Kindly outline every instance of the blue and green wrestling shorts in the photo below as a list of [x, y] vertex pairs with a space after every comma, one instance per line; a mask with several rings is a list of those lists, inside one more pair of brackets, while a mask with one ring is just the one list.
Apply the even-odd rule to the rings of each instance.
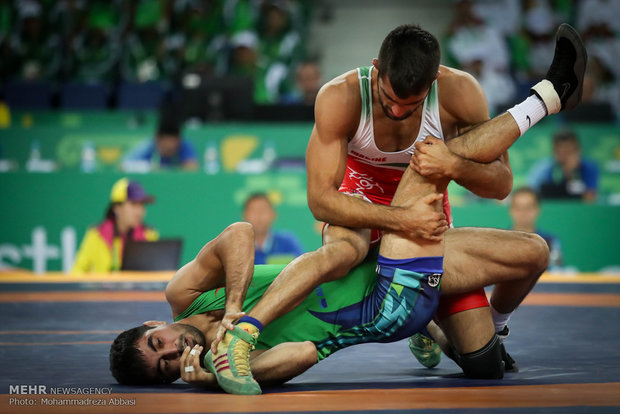
[[424, 329], [434, 315], [439, 303], [441, 278], [443, 274], [443, 257], [426, 257], [396, 260], [378, 256], [376, 285], [371, 293], [359, 302], [332, 312], [309, 311], [312, 315], [323, 321], [341, 327], [335, 332], [331, 332], [327, 338], [315, 343], [320, 360], [338, 350], [352, 345], [370, 342], [395, 342], [406, 338]]

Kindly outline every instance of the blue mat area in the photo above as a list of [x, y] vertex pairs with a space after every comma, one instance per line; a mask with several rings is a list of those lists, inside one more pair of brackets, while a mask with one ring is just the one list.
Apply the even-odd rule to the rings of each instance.
[[[283, 386], [265, 392], [278, 392], [334, 389], [451, 387], [606, 382], [620, 382], [620, 334], [619, 330], [620, 308], [523, 306], [514, 314], [510, 324], [512, 333], [506, 345], [508, 350], [522, 369], [518, 374], [507, 374], [503, 380], [467, 380], [460, 377], [458, 367], [450, 360], [444, 357], [438, 367], [431, 370], [421, 367], [410, 353], [406, 341], [389, 344], [365, 344], [340, 351]], [[42, 384], [51, 386], [112, 387], [114, 392], [201, 392], [181, 382], [166, 386], [137, 388], [121, 386], [115, 383], [108, 370], [109, 344], [47, 345], [51, 343], [86, 341], [111, 341], [117, 334], [116, 333], [74, 334], [1, 335], [0, 360], [3, 365], [3, 374], [0, 380], [0, 390], [15, 384]], [[83, 330], [124, 330], [147, 320], [170, 320], [167, 304], [148, 302], [134, 303], [76, 302], [72, 303], [0, 303], [0, 311], [4, 318], [4, 330], [78, 331]], [[27, 345], [12, 345], [8, 343], [31, 343]], [[33, 363], [39, 368], [33, 370]]]
[[[507, 350], [520, 365], [520, 373], [507, 374], [503, 380], [473, 380], [463, 378], [456, 364], [444, 357], [438, 367], [430, 370], [420, 366], [411, 354], [406, 340], [391, 344], [366, 344], [342, 350], [281, 387], [265, 389], [265, 394], [282, 393], [283, 408], [287, 409], [285, 395], [290, 392], [309, 391], [372, 389], [378, 390], [399, 389], [419, 389], [525, 385], [577, 384], [620, 382], [620, 307], [536, 306], [523, 305], [515, 312], [510, 322], [511, 334], [506, 343]], [[136, 326], [147, 320], [171, 320], [170, 309], [165, 302], [62, 302], [0, 303], [4, 323], [0, 331], [0, 362], [3, 366], [0, 387], [7, 394], [10, 385], [43, 385], [49, 388], [64, 387], [87, 387], [110, 388], [112, 393], [166, 393], [189, 394], [206, 392], [179, 381], [169, 385], [142, 387], [128, 387], [117, 384], [109, 372], [108, 359], [110, 343], [120, 331]], [[347, 411], [347, 413], [405, 413], [487, 414], [499, 412], [510, 414], [551, 414], [618, 413], [619, 407], [572, 406], [564, 407], [475, 408]], [[18, 284], [2, 291], [30, 292], [114, 290], [132, 288], [143, 291], [162, 289], [156, 282], [133, 286], [113, 284], [37, 284]], [[620, 293], [620, 284], [590, 284], [540, 283], [534, 290], [540, 293]]]

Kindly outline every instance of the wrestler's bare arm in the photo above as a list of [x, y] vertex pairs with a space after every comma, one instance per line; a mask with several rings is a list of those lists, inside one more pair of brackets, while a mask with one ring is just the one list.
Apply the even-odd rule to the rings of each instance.
[[435, 238], [446, 229], [447, 223], [442, 215], [420, 204], [405, 208], [377, 205], [337, 192], [343, 180], [346, 168], [348, 138], [354, 134], [359, 122], [360, 106], [359, 88], [356, 77], [353, 84], [343, 75], [323, 87], [319, 93], [315, 106], [315, 116], [316, 122], [310, 138], [306, 156], [307, 172], [308, 204], [315, 218], [333, 224], [347, 227], [383, 229], [401, 233], [414, 232], [418, 237]]
[[[442, 67], [439, 88], [439, 101], [442, 105], [444, 118], [448, 117], [448, 123], [456, 126], [455, 130], [446, 132], [448, 136], [446, 140], [447, 148], [442, 148], [444, 143], [436, 142], [437, 147], [426, 147], [420, 151], [416, 148], [417, 159], [429, 162], [428, 158], [436, 156], [435, 163], [439, 166], [443, 160], [444, 175], [481, 197], [503, 199], [511, 192], [513, 177], [507, 152], [500, 154], [493, 160], [487, 163], [480, 163], [462, 156], [452, 151], [453, 141], [451, 134], [456, 133], [460, 134], [476, 125], [483, 123], [489, 119], [488, 104], [481, 86], [471, 75], [459, 70]], [[424, 151], [430, 151], [425, 155]]]
[[219, 235], [204, 246], [194, 259], [178, 270], [165, 289], [166, 298], [172, 309], [173, 317], [177, 316], [182, 312], [203, 292], [226, 285], [226, 313], [240, 313], [247, 290], [252, 278], [254, 259], [254, 233], [252, 227], [249, 223], [234, 223], [229, 226]]

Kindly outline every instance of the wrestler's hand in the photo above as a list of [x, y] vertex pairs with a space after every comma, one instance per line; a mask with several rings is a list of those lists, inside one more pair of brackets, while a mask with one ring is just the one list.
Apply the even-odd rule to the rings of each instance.
[[201, 345], [196, 345], [192, 348], [186, 347], [180, 359], [180, 370], [181, 378], [186, 382], [190, 384], [202, 387], [211, 388], [217, 387], [217, 381], [215, 376], [200, 365], [200, 358], [203, 348]]
[[445, 214], [437, 211], [433, 204], [443, 199], [443, 194], [436, 193], [432, 193], [416, 201], [411, 207], [405, 208], [405, 213], [408, 219], [403, 221], [406, 229], [401, 233], [405, 238], [412, 239], [417, 239], [422, 238], [428, 240], [437, 242], [443, 240], [443, 233], [449, 229]]
[[448, 178], [454, 178], [453, 173], [456, 164], [459, 160], [459, 156], [451, 152], [443, 140], [430, 136], [423, 141], [414, 143], [415, 150], [410, 162], [410, 167], [420, 175], [426, 177], [433, 179]]
[[211, 343], [211, 349], [213, 353], [217, 353], [217, 346], [219, 342], [223, 339], [226, 332], [228, 330], [232, 331], [234, 328], [234, 322], [244, 316], [245, 316], [245, 312], [235, 311], [227, 311], [221, 321], [217, 331], [215, 340]]

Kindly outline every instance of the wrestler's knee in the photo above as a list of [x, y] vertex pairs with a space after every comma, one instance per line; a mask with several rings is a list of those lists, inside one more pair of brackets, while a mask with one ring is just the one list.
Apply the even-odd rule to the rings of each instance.
[[248, 222], [235, 222], [226, 227], [223, 233], [229, 233], [241, 235], [247, 237], [254, 237], [254, 230], [253, 225]]
[[316, 252], [320, 257], [318, 264], [320, 268], [318, 273], [323, 276], [323, 281], [327, 281], [337, 279], [345, 275], [355, 266], [363, 260], [367, 252], [361, 246], [357, 246], [349, 240], [345, 239], [332, 241], [320, 247]]
[[305, 362], [308, 368], [314, 365], [318, 362], [318, 355], [316, 347], [314, 343], [310, 341], [305, 341], [300, 344], [301, 345], [299, 351], [301, 359]]
[[529, 274], [533, 276], [537, 277], [547, 269], [549, 261], [549, 249], [547, 244], [543, 238], [536, 234], [530, 233], [523, 233], [522, 235], [524, 239], [524, 246], [522, 252], [527, 255], [527, 260], [525, 260], [526, 265], [529, 266]]
[[455, 352], [454, 357], [455, 361], [461, 368], [466, 377], [476, 379], [501, 379], [504, 375], [504, 363], [502, 359], [501, 346], [501, 341], [497, 335], [493, 335], [490, 341], [482, 348], [476, 351], [464, 354], [459, 354]]
[[370, 241], [370, 230], [363, 229], [359, 230], [354, 230], [338, 226], [329, 225], [324, 232], [324, 244], [322, 248], [324, 252], [330, 259], [341, 261], [344, 265], [352, 267], [360, 263], [368, 254]]

